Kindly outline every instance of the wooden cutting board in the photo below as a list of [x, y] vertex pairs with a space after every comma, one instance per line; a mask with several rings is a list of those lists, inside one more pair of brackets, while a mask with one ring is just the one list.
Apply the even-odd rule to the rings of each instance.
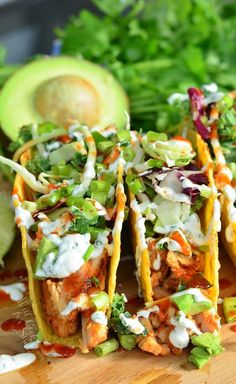
[[[92, 353], [83, 355], [78, 352], [73, 357], [65, 359], [55, 358], [47, 358], [36, 351], [37, 360], [31, 365], [20, 370], [8, 373], [0, 376], [0, 384], [120, 384], [130, 383], [137, 384], [236, 384], [236, 333], [230, 329], [232, 324], [223, 324], [222, 329], [222, 338], [225, 352], [214, 358], [201, 370], [195, 369], [187, 360], [187, 352], [180, 356], [156, 357], [138, 350], [117, 352], [102, 358], [98, 358]], [[6, 332], [0, 331], [0, 353], [6, 353], [13, 354], [23, 352], [23, 344], [33, 339], [37, 332], [28, 296], [18, 304], [1, 303], [0, 323], [10, 318], [26, 320], [26, 328], [17, 332]], [[137, 296], [137, 287], [133, 273], [134, 269], [133, 261], [126, 258], [120, 264], [118, 275], [118, 287], [119, 292], [125, 292], [131, 303], [135, 303]], [[13, 272], [18, 271], [24, 268], [24, 263], [21, 256], [20, 242], [18, 237], [11, 251], [6, 258], [6, 268], [0, 271], [1, 283], [5, 284], [18, 280]], [[230, 286], [221, 290], [221, 297], [229, 296], [236, 293], [236, 271], [228, 257], [222, 251], [221, 258], [221, 273], [222, 285]]]

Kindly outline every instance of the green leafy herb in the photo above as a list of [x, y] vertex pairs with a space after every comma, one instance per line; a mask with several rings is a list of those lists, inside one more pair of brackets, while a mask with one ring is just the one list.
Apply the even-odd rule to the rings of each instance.
[[[127, 326], [123, 324], [120, 318], [120, 314], [125, 314], [123, 315], [127, 318], [131, 318], [133, 316], [127, 311], [125, 311], [125, 304], [127, 300], [124, 294], [121, 294], [115, 293], [113, 299], [111, 306], [112, 311], [111, 316], [109, 321], [109, 325], [114, 331], [120, 335], [128, 335], [133, 333], [128, 329], [128, 327]], [[143, 335], [147, 335], [147, 330], [145, 329], [143, 333]]]
[[168, 126], [169, 132], [176, 130], [175, 125], [179, 120], [174, 108], [166, 103], [167, 98], [174, 92], [185, 92], [189, 86], [200, 86], [204, 83], [214, 81], [224, 89], [231, 89], [236, 87], [236, 53], [235, 48], [236, 32], [235, 28], [236, 18], [236, 3], [232, 1], [225, 2], [218, 0], [201, 1], [191, 0], [181, 0], [181, 5], [173, 0], [150, 0], [146, 2], [142, 0], [93, 0], [93, 2], [104, 15], [96, 16], [90, 12], [84, 10], [77, 16], [72, 17], [63, 30], [56, 31], [62, 42], [62, 53], [81, 57], [104, 65], [117, 77], [126, 90], [130, 99], [132, 124], [135, 129], [157, 130], [161, 131]]
[[1, 88], [7, 79], [15, 72], [18, 67], [18, 65], [10, 65], [6, 64], [6, 50], [4, 46], [0, 44], [0, 88]]
[[26, 168], [31, 172], [36, 175], [37, 175], [42, 172], [47, 172], [51, 169], [51, 165], [49, 159], [44, 157], [37, 154], [33, 159], [28, 161], [26, 164]]
[[97, 287], [99, 287], [100, 282], [98, 278], [94, 276], [90, 278], [91, 285]]
[[72, 206], [71, 211], [74, 217], [73, 221], [69, 229], [71, 231], [76, 232], [82, 234], [88, 233], [90, 225], [93, 225], [98, 223], [98, 216], [97, 214], [92, 217], [92, 215], [90, 218], [81, 210], [74, 207], [73, 208]]
[[16, 141], [11, 143], [10, 142], [9, 148], [8, 146], [9, 151], [14, 152], [24, 144], [28, 141], [32, 139], [32, 132], [31, 125], [27, 125], [27, 126], [22, 127], [19, 131], [18, 137]]

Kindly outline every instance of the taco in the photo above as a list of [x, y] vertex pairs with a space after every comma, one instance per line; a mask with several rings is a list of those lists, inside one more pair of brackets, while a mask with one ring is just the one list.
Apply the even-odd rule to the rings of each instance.
[[[120, 239], [124, 215], [126, 198], [123, 186], [123, 165], [117, 136], [109, 130], [103, 135], [95, 130], [92, 134], [87, 127], [74, 124], [67, 130], [59, 128], [49, 123], [24, 127], [21, 131], [18, 141], [12, 145], [14, 149], [18, 148], [13, 157], [14, 161], [0, 157], [0, 161], [11, 167], [17, 172], [13, 190], [13, 201], [15, 208], [15, 220], [21, 231], [23, 254], [28, 272], [30, 297], [41, 340], [80, 348], [83, 352], [87, 352], [106, 339], [108, 331], [107, 318], [109, 304], [112, 300], [116, 283], [116, 271], [120, 257]], [[17, 163], [20, 158], [21, 165]]]
[[214, 161], [214, 178], [217, 189], [221, 193], [219, 199], [221, 207], [221, 213], [222, 229], [220, 233], [220, 237], [234, 264], [236, 265], [236, 195], [235, 191], [236, 183], [236, 149], [235, 145], [236, 139], [236, 92], [233, 91], [226, 94], [219, 92], [216, 84], [210, 84], [202, 87], [202, 89], [192, 88], [188, 89], [188, 97], [184, 98], [183, 104], [187, 114], [182, 125], [194, 128], [208, 144], [210, 150]]
[[196, 132], [188, 131], [188, 138], [177, 136], [169, 140], [164, 133], [149, 132], [144, 135], [133, 134], [133, 140], [130, 148], [135, 154], [131, 162], [126, 165], [127, 176], [126, 181], [129, 191], [130, 216], [137, 270], [137, 277], [140, 288], [140, 292], [144, 297], [145, 302], [150, 302], [170, 295], [181, 289], [190, 288], [207, 288], [207, 294], [216, 308], [219, 288], [218, 283], [218, 239], [217, 230], [219, 230], [219, 205], [213, 177], [213, 164], [207, 146]]

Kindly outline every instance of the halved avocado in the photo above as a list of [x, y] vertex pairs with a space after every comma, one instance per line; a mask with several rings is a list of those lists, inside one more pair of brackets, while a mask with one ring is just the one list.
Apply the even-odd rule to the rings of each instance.
[[128, 99], [123, 89], [114, 77], [107, 71], [100, 66], [84, 60], [67, 57], [45, 58], [35, 61], [24, 66], [16, 72], [5, 84], [0, 94], [0, 124], [6, 135], [14, 141], [17, 137], [18, 129], [22, 126], [27, 124], [48, 121], [63, 125], [70, 119], [74, 119], [91, 127], [95, 126], [104, 127], [109, 124], [116, 124], [118, 128], [122, 128], [126, 120], [124, 111], [129, 109]]

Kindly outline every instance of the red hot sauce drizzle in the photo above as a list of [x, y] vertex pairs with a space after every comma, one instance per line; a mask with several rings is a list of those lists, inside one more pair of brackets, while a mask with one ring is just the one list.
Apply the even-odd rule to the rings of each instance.
[[25, 322], [24, 320], [16, 319], [9, 319], [5, 321], [1, 324], [1, 329], [6, 332], [11, 331], [19, 331], [25, 328]]
[[45, 355], [47, 356], [48, 355], [51, 353], [56, 353], [60, 355], [60, 356], [57, 357], [63, 358], [67, 358], [71, 357], [75, 354], [76, 350], [76, 349], [71, 347], [58, 344], [49, 344], [41, 343], [39, 347], [40, 351]]

